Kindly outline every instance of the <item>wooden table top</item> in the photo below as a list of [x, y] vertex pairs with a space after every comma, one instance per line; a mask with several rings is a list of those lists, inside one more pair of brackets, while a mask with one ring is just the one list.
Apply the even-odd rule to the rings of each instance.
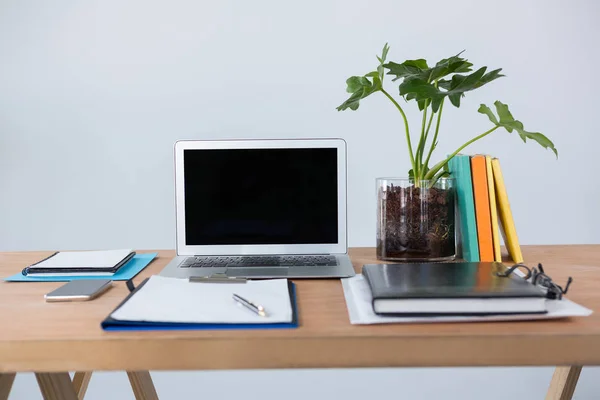
[[[297, 280], [300, 328], [288, 330], [225, 330], [146, 332], [104, 332], [99, 324], [128, 293], [124, 282], [115, 282], [114, 287], [101, 297], [89, 302], [71, 303], [46, 303], [42, 295], [64, 284], [59, 282], [17, 283], [0, 282], [0, 372], [36, 371], [41, 372], [103, 370], [156, 370], [217, 369], [367, 367], [418, 366], [551, 365], [600, 365], [600, 245], [570, 245], [566, 246], [522, 246], [525, 259], [532, 263], [543, 262], [546, 272], [562, 284], [570, 274], [575, 279], [568, 298], [596, 311], [589, 317], [550, 321], [520, 322], [416, 324], [396, 324], [372, 326], [354, 326], [350, 325], [340, 280]], [[25, 266], [46, 256], [52, 252], [0, 252], [0, 276], [5, 277], [18, 272]], [[160, 271], [174, 255], [174, 251], [160, 251], [159, 256], [134, 281], [137, 285], [145, 278]], [[363, 264], [377, 262], [373, 248], [352, 248], [349, 253], [358, 272]]]

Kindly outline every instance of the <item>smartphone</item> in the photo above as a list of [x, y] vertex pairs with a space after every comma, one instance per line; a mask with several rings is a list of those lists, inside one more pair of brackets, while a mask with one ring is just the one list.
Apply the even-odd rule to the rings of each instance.
[[74, 301], [84, 301], [94, 299], [109, 289], [112, 285], [112, 281], [109, 279], [99, 279], [93, 280], [90, 279], [86, 280], [74, 280], [48, 293], [44, 296], [47, 302]]

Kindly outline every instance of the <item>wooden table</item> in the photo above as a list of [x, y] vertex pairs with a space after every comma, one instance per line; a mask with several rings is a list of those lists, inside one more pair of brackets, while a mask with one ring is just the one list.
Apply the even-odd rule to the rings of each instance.
[[[157, 398], [147, 370], [196, 370], [290, 368], [414, 367], [419, 366], [563, 366], [555, 371], [547, 399], [568, 399], [573, 392], [582, 365], [600, 365], [600, 314], [594, 313], [591, 317], [550, 321], [458, 324], [454, 323], [368, 326], [350, 325], [340, 280], [297, 280], [300, 325], [299, 329], [287, 330], [131, 332], [103, 332], [99, 323], [129, 293], [122, 281], [97, 300], [79, 303], [45, 303], [43, 295], [63, 283], [0, 283], [0, 400], [7, 398], [15, 372], [34, 371], [46, 399], [77, 399], [77, 392], [84, 394], [90, 374], [77, 373], [73, 387], [67, 371], [127, 370], [137, 399]], [[546, 272], [562, 285], [570, 274], [574, 279], [569, 298], [596, 311], [600, 310], [600, 245], [577, 245], [573, 246], [523, 246], [524, 258], [531, 263], [543, 262]], [[0, 253], [0, 276], [8, 276], [21, 270], [23, 266], [47, 256], [50, 252]], [[174, 255], [174, 251], [160, 251], [157, 259], [133, 281], [138, 284], [146, 277], [159, 272]], [[373, 248], [352, 248], [350, 254], [358, 272], [363, 264], [376, 262]]]

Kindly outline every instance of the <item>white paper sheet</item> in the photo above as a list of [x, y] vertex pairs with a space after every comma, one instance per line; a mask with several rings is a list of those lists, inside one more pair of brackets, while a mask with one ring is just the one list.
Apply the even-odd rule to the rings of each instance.
[[342, 279], [342, 283], [350, 320], [352, 324], [374, 324], [397, 323], [420, 323], [497, 321], [524, 320], [551, 319], [570, 317], [582, 317], [591, 315], [593, 311], [564, 298], [560, 301], [552, 300], [547, 300], [547, 314], [491, 316], [450, 316], [428, 317], [400, 317], [380, 316], [374, 313], [372, 306], [372, 297], [370, 289], [362, 274], [357, 274], [356, 276]]
[[[170, 278], [155, 275], [121, 307], [110, 315], [113, 319], [124, 321], [203, 323], [289, 323], [292, 319], [292, 310], [287, 279], [281, 279], [250, 281], [243, 283], [220, 283], [190, 282], [184, 279]], [[267, 317], [261, 317], [233, 300], [234, 293], [256, 304], [264, 307]]]
[[85, 251], [76, 251], [60, 252], [50, 258], [35, 265], [34, 268], [66, 268], [73, 269], [85, 267], [88, 268], [112, 268], [120, 262], [133, 251], [130, 249], [117, 249], [115, 250]]

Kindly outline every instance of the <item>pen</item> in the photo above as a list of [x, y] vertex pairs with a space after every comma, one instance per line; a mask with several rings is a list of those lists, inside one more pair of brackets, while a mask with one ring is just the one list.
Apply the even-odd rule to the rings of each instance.
[[261, 305], [257, 305], [251, 302], [236, 294], [233, 294], [233, 299], [240, 304], [244, 306], [254, 312], [258, 315], [262, 317], [266, 317], [266, 313], [265, 309]]

